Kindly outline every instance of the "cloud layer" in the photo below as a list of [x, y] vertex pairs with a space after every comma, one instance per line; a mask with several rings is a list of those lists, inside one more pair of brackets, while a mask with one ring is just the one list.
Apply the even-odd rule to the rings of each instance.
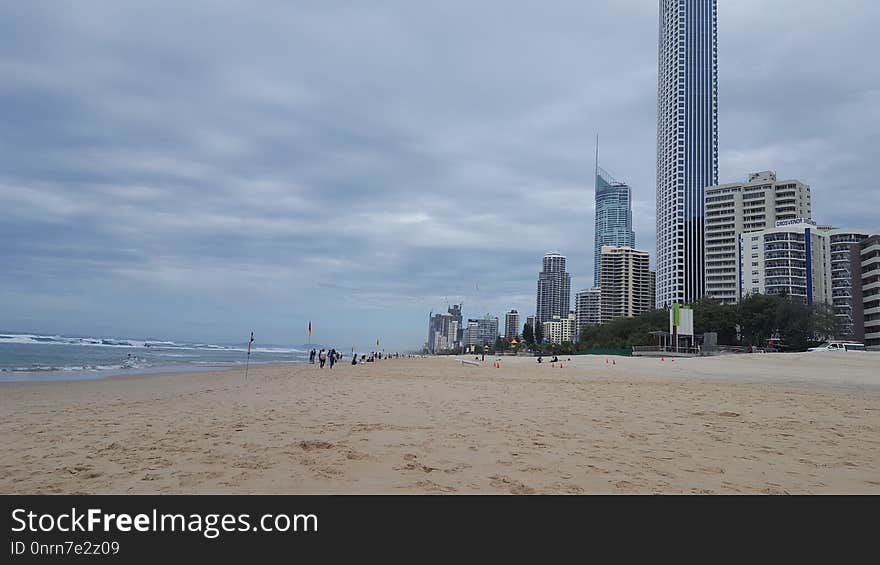
[[[592, 279], [593, 161], [595, 134], [600, 132], [602, 166], [633, 185], [637, 246], [654, 251], [654, 199], [657, 9], [655, 1], [539, 2], [221, 3], [17, 2], [0, 6], [0, 237], [0, 329], [238, 341], [253, 328], [264, 341], [302, 343], [310, 318], [320, 342], [370, 344], [380, 337], [389, 348], [416, 348], [425, 340], [427, 312], [462, 299], [468, 316], [533, 311], [536, 275], [544, 252], [555, 249], [567, 254], [575, 288], [589, 287]], [[880, 7], [869, 1], [845, 2], [720, 0], [721, 181], [733, 182], [756, 170], [773, 169], [812, 185], [815, 219], [842, 226], [878, 228], [878, 148], [880, 144], [880, 67], [875, 63]]]

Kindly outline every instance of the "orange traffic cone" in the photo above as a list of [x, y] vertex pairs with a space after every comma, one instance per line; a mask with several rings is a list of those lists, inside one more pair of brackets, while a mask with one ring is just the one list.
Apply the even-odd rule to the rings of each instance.
[[560, 368], [563, 368], [563, 363], [560, 363]]

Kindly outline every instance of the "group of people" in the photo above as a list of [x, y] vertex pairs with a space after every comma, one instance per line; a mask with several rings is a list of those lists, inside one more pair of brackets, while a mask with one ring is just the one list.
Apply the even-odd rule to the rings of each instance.
[[[320, 368], [324, 368], [325, 364], [329, 363], [329, 367], [333, 368], [334, 364], [342, 358], [342, 353], [336, 351], [335, 348], [327, 349], [322, 348], [320, 351], [312, 349], [309, 354], [309, 363], [314, 364], [318, 363]], [[363, 354], [359, 358], [357, 354], [352, 354], [351, 365], [368, 362], [376, 362], [383, 359], [399, 358], [402, 356], [398, 353], [392, 354], [388, 354], [381, 352], [371, 352], [369, 355]], [[405, 355], [402, 357], [413, 357]]]
[[[550, 362], [555, 363], [559, 362], [559, 358], [555, 355], [554, 355]], [[544, 356], [540, 355], [537, 358], [537, 363], [539, 363], [539, 364], [543, 362], [543, 357]], [[571, 361], [570, 357], [567, 361]]]
[[324, 368], [329, 361], [329, 367], [332, 369], [335, 363], [339, 361], [342, 357], [341, 353], [332, 348], [329, 350], [322, 348], [319, 352], [314, 349], [310, 350], [309, 361], [310, 364], [315, 364], [316, 360], [319, 364], [320, 368]]

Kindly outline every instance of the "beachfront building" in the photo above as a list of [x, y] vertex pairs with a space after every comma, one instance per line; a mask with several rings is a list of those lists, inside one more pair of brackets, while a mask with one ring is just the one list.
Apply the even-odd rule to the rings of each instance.
[[552, 320], [543, 323], [543, 329], [545, 342], [555, 344], [569, 343], [575, 341], [576, 329], [576, 314], [570, 311], [569, 315], [564, 318], [555, 315]]
[[467, 326], [464, 332], [464, 346], [473, 346], [494, 345], [498, 337], [499, 319], [488, 314], [481, 319], [469, 319]]
[[854, 333], [853, 286], [858, 274], [851, 269], [851, 254], [853, 249], [870, 236], [877, 235], [880, 231], [841, 229], [830, 226], [817, 225], [813, 220], [777, 220], [775, 227], [741, 235], [739, 239], [739, 259], [741, 272], [740, 297], [755, 293], [792, 296], [808, 304], [821, 303], [832, 305], [842, 336]]
[[545, 254], [543, 261], [543, 270], [539, 275], [537, 284], [536, 313], [537, 322], [541, 323], [552, 320], [554, 316], [567, 317], [570, 309], [570, 290], [571, 276], [566, 271], [566, 259], [563, 255], [554, 252]]
[[853, 271], [851, 267], [851, 250], [869, 237], [878, 234], [880, 230], [875, 231], [839, 229], [831, 229], [827, 235], [827, 242], [830, 265], [831, 293], [831, 303], [841, 336], [852, 336], [855, 330], [854, 321], [853, 287], [860, 274], [859, 270]]
[[584, 289], [576, 293], [575, 305], [576, 321], [576, 338], [579, 342], [582, 330], [587, 327], [597, 326], [601, 324], [601, 292], [600, 288], [591, 288], [589, 289]]
[[660, 0], [656, 178], [657, 304], [664, 306], [674, 303], [689, 303], [704, 296], [704, 188], [718, 184], [718, 111], [717, 0]]
[[507, 341], [509, 341], [519, 336], [519, 315], [517, 310], [511, 310], [505, 314], [505, 331], [504, 336]]
[[880, 235], [874, 235], [852, 246], [850, 250], [850, 270], [854, 275], [852, 281], [851, 292], [853, 327], [853, 337], [864, 342], [867, 347], [880, 349]]
[[601, 247], [606, 245], [635, 247], [635, 236], [632, 226], [631, 188], [625, 183], [616, 180], [609, 174], [598, 166], [598, 155], [595, 184], [594, 286], [599, 286], [601, 278]]
[[606, 323], [621, 317], [634, 317], [655, 308], [655, 274], [649, 270], [649, 255], [647, 251], [636, 250], [628, 247], [605, 246], [601, 249], [602, 265], [602, 277], [600, 289], [601, 300], [600, 307], [601, 322]]
[[737, 249], [740, 235], [772, 227], [780, 220], [811, 219], [810, 187], [798, 180], [778, 180], [775, 172], [764, 171], [750, 174], [746, 182], [719, 185], [707, 187], [705, 191], [705, 289], [707, 297], [726, 303], [736, 303], [739, 299], [740, 266]]

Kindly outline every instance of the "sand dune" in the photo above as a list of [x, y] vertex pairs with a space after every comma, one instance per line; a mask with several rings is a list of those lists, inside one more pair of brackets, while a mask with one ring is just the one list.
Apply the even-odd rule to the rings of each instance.
[[247, 382], [240, 371], [121, 378], [102, 381], [0, 385], [0, 493], [769, 493], [880, 493], [880, 354], [838, 354], [764, 355], [669, 360], [620, 358], [606, 365], [604, 357], [577, 357], [560, 369], [525, 358], [502, 360], [502, 368], [462, 366], [451, 358], [409, 359], [321, 370], [307, 365], [252, 366]]

